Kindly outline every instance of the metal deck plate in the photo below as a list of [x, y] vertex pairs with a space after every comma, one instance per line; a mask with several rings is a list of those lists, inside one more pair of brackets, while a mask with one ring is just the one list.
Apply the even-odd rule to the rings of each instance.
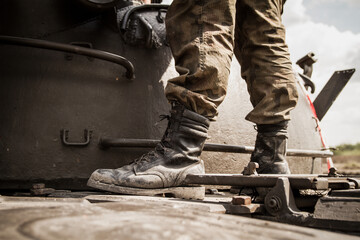
[[34, 198], [12, 197], [0, 197], [0, 224], [1, 228], [0, 239], [44, 239], [48, 240], [57, 239], [144, 239], [268, 239], [352, 239], [357, 239], [356, 237], [301, 227], [242, 217], [211, 213], [206, 210], [168, 199], [165, 203], [162, 198], [122, 196], [109, 198], [105, 197], [101, 203], [101, 196], [96, 196], [97, 203], [92, 203], [84, 198]]

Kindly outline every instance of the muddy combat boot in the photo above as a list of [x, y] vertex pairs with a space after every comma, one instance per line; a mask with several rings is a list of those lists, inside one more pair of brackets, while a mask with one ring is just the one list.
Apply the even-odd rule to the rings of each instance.
[[284, 122], [277, 124], [261, 125], [257, 125], [258, 134], [256, 139], [255, 148], [251, 156], [251, 162], [256, 162], [260, 165], [257, 171], [260, 174], [290, 174], [288, 164], [285, 158], [286, 153], [287, 141], [287, 126], [288, 122]]
[[183, 182], [187, 174], [204, 174], [204, 165], [203, 161], [199, 159], [201, 153], [206, 139], [210, 121], [205, 117], [187, 109], [181, 105], [176, 103], [172, 105], [171, 116], [166, 116], [169, 120], [167, 128], [161, 142], [157, 145], [155, 149], [144, 155], [130, 164], [118, 169], [98, 169], [93, 173], [88, 181], [88, 186], [112, 192], [135, 195], [155, 195], [170, 194], [176, 197], [190, 199], [203, 199], [205, 192], [204, 187], [194, 187], [184, 186]]

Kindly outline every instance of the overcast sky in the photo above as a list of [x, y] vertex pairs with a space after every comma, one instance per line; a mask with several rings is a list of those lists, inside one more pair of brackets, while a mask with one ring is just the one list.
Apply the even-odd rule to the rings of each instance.
[[[283, 21], [287, 29], [287, 40], [293, 62], [311, 51], [315, 53], [318, 60], [314, 65], [314, 70], [312, 78], [316, 85], [317, 91], [312, 96], [313, 100], [331, 76], [335, 70], [343, 70], [351, 68], [358, 69], [323, 119], [321, 125], [326, 140], [331, 147], [343, 143], [353, 143], [360, 142], [360, 23], [360, 0], [288, 0], [285, 5]], [[300, 71], [298, 67], [294, 65], [294, 68]]]
[[[314, 70], [312, 78], [316, 85], [316, 92], [311, 96], [313, 100], [332, 75], [334, 71], [354, 68], [358, 69], [321, 122], [321, 129], [329, 146], [334, 146], [344, 143], [355, 143], [360, 142], [360, 0], [287, 0], [284, 9], [283, 21], [287, 29], [287, 40], [289, 47], [292, 60], [294, 63], [306, 54], [310, 52], [314, 52], [318, 60], [314, 65]], [[295, 64], [294, 66], [295, 70], [302, 72]], [[165, 0], [164, 3], [170, 3], [172, 0]]]

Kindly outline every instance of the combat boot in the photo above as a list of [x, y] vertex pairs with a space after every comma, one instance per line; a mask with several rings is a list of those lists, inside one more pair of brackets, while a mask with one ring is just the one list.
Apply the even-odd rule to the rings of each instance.
[[257, 130], [258, 132], [255, 144], [255, 148], [251, 156], [251, 162], [257, 162], [259, 165], [257, 172], [261, 174], [290, 174], [290, 170], [287, 162], [285, 158], [287, 145], [287, 127], [288, 121], [277, 124], [257, 125]]
[[147, 153], [130, 164], [118, 169], [98, 169], [93, 173], [88, 181], [88, 186], [108, 191], [125, 194], [140, 195], [156, 195], [169, 193], [176, 197], [184, 198], [203, 199], [205, 192], [204, 187], [192, 187], [184, 185], [184, 179], [189, 174], [204, 174], [204, 163], [199, 157], [201, 153], [206, 139], [210, 121], [205, 117], [187, 109], [184, 106], [173, 102], [170, 116], [166, 116], [168, 119], [168, 125], [161, 142], [157, 145], [155, 149]]

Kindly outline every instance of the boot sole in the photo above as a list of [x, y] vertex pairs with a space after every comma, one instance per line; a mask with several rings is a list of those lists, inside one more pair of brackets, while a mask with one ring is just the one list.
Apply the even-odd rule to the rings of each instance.
[[205, 187], [174, 187], [166, 188], [150, 189], [146, 189], [126, 187], [119, 186], [111, 184], [106, 184], [95, 180], [89, 179], [87, 185], [94, 188], [112, 192], [130, 195], [153, 196], [160, 196], [158, 195], [164, 196], [168, 195], [172, 196], [176, 198], [189, 199], [203, 200], [205, 196]]

